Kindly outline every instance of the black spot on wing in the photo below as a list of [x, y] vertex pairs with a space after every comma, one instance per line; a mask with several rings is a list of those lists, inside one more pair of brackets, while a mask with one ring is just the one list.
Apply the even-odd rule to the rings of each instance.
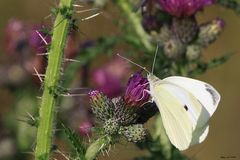
[[187, 112], [188, 111], [188, 107], [185, 105], [184, 104], [184, 108]]
[[207, 92], [211, 95], [213, 101], [213, 105], [216, 105], [218, 97], [217, 93], [213, 90], [211, 86], [207, 84], [205, 84], [205, 87], [207, 88], [205, 88]]

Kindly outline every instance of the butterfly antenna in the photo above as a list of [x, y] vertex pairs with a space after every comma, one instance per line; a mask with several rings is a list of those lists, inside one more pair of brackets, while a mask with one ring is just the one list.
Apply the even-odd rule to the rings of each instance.
[[156, 61], [157, 55], [159, 49], [159, 45], [157, 43], [157, 47], [155, 53], [154, 60], [153, 61], [151, 73], [153, 74], [154, 69]]
[[144, 67], [132, 61], [131, 60], [124, 57], [119, 54], [116, 55], [123, 59], [141, 68], [146, 71], [146, 72], [150, 74], [150, 72], [145, 68], [147, 67]]

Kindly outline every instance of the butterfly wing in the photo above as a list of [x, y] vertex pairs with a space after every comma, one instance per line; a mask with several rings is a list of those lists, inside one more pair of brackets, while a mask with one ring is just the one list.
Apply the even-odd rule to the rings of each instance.
[[171, 76], [173, 77], [169, 77], [162, 80], [168, 82], [178, 85], [179, 86], [180, 86], [189, 92], [195, 97], [198, 99], [205, 109], [209, 112], [210, 116], [212, 116], [216, 109], [219, 103], [220, 99], [220, 94], [210, 85], [204, 82], [197, 80], [189, 78], [177, 76]]
[[[150, 92], [152, 96], [160, 111], [160, 112], [165, 130], [171, 142], [174, 146], [180, 150], [184, 150], [188, 148], [191, 144], [193, 133], [197, 126], [198, 128], [198, 119], [201, 113], [207, 113], [202, 111], [202, 106], [197, 99], [184, 89], [176, 85], [159, 80], [158, 82], [150, 83]], [[208, 116], [209, 115], [203, 115]]]
[[194, 130], [192, 137], [192, 140], [190, 145], [193, 145], [198, 144], [204, 141], [206, 138], [208, 134], [209, 130], [209, 125], [207, 124], [203, 126]]

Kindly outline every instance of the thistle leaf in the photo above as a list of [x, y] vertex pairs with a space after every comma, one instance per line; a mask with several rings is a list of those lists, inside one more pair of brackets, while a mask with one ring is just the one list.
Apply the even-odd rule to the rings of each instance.
[[83, 143], [83, 139], [72, 130], [64, 125], [62, 124], [64, 131], [68, 139], [71, 143], [76, 152], [77, 156], [79, 160], [85, 160], [85, 157], [84, 156], [86, 151], [86, 147]]
[[223, 64], [228, 61], [233, 54], [226, 54], [222, 56], [221, 57], [215, 58], [209, 61], [210, 62], [205, 62], [201, 61], [197, 62], [197, 65], [194, 70], [193, 69], [189, 75], [192, 77], [196, 76], [197, 75], [202, 74], [208, 70], [214, 68], [215, 68]]

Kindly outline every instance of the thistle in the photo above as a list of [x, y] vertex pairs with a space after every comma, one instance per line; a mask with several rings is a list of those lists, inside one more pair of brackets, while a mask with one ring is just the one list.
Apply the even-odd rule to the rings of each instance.
[[128, 82], [124, 96], [124, 99], [127, 104], [131, 106], [141, 106], [148, 100], [150, 96], [148, 92], [147, 92], [149, 89], [149, 84], [146, 78], [144, 78], [141, 74], [141, 72], [138, 72], [131, 76]]
[[[89, 94], [91, 107], [93, 112], [98, 120], [102, 121], [102, 127], [103, 135], [107, 137], [114, 137], [115, 140], [113, 142], [113, 138], [108, 138], [102, 141], [98, 140], [94, 143], [90, 146], [86, 153], [86, 157], [90, 156], [90, 152], [95, 154], [102, 148], [98, 148], [95, 152], [93, 150], [89, 151], [92, 145], [100, 146], [100, 142], [104, 144], [105, 148], [109, 145], [114, 144], [121, 136], [125, 137], [127, 141], [137, 143], [145, 140], [147, 134], [146, 130], [143, 125], [150, 117], [154, 115], [153, 112], [148, 112], [150, 107], [148, 105], [144, 105], [148, 102], [150, 96], [148, 92], [149, 86], [147, 79], [142, 76], [141, 72], [137, 72], [130, 77], [124, 94], [123, 96], [117, 97], [111, 99], [104, 95], [103, 93], [96, 90], [90, 92]], [[146, 112], [150, 113], [152, 114], [146, 114]], [[151, 110], [155, 112], [157, 110]], [[105, 140], [108, 140], [105, 144]]]
[[206, 47], [207, 46], [214, 42], [221, 32], [223, 31], [224, 27], [224, 21], [221, 19], [217, 18], [211, 21], [201, 25], [200, 28], [199, 35], [198, 33], [198, 38], [197, 42], [202, 46]]
[[197, 11], [201, 10], [205, 6], [213, 4], [216, 1], [214, 0], [180, 0], [182, 1], [176, 0], [158, 0], [162, 10], [170, 14], [171, 15], [178, 17], [183, 17], [190, 16], [194, 15]]

